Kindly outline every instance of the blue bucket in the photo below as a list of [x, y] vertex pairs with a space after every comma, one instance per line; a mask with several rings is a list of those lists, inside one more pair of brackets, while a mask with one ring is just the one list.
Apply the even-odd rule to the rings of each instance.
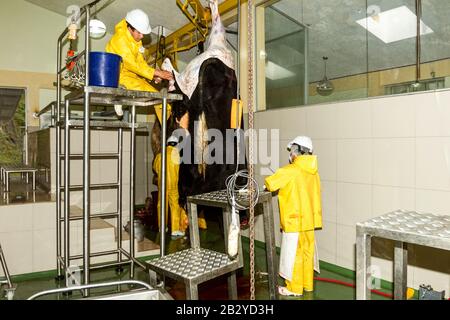
[[118, 55], [109, 53], [101, 52], [90, 52], [89, 57], [89, 86], [94, 86], [107, 87], [118, 88], [119, 84], [120, 71], [122, 58]]

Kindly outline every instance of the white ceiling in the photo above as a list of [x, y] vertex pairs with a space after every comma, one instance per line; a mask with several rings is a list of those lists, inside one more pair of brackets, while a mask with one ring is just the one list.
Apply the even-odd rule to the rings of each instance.
[[[119, 21], [125, 17], [127, 12], [133, 9], [138, 8], [146, 12], [149, 16], [152, 27], [163, 26], [173, 31], [189, 23], [189, 21], [177, 6], [175, 0], [102, 0], [97, 6], [98, 16], [107, 26], [108, 32], [112, 34], [115, 26]], [[83, 6], [93, 1], [91, 0], [26, 0], [26, 1], [60, 14], [65, 16], [67, 8], [71, 5]], [[206, 0], [201, 1], [206, 7]]]
[[[108, 33], [113, 34], [115, 25], [126, 16], [126, 13], [131, 10], [137, 8], [141, 9], [147, 13], [150, 19], [150, 23], [153, 28], [153, 32], [150, 39], [144, 39], [144, 44], [148, 41], [156, 42], [157, 26], [163, 26], [169, 33], [176, 30], [189, 23], [187, 18], [178, 7], [175, 0], [103, 0], [96, 7], [98, 18], [103, 21], [106, 25]], [[81, 7], [93, 1], [91, 0], [25, 0], [31, 3], [62, 15], [69, 16], [66, 12], [68, 7], [72, 5], [77, 5]], [[194, 49], [189, 52], [181, 53], [178, 58], [181, 60], [181, 66], [194, 58], [196, 54], [196, 50]], [[207, 6], [208, 0], [200, 0], [205, 8]], [[220, 4], [225, 0], [219, 0]], [[92, 12], [95, 12], [95, 8]]]
[[[378, 70], [407, 65], [415, 64], [415, 38], [385, 44], [355, 22], [359, 19], [366, 17], [367, 6], [376, 5], [383, 11], [405, 5], [415, 12], [415, 0], [281, 0], [273, 6], [309, 28], [309, 68], [310, 80], [319, 81], [323, 76], [323, 56], [329, 56], [328, 71], [329, 79], [355, 74], [365, 73], [369, 70]], [[175, 0], [103, 0], [98, 7], [99, 11], [98, 16], [107, 24], [108, 30], [111, 34], [116, 23], [125, 16], [128, 11], [134, 8], [140, 8], [148, 13], [153, 27], [161, 25], [173, 31], [189, 22], [177, 6]], [[422, 61], [431, 61], [450, 57], [450, 0], [422, 0], [423, 12], [423, 21], [434, 30], [434, 34], [422, 36]], [[83, 6], [92, 0], [26, 0], [39, 6], [64, 15], [68, 6], [74, 4]], [[286, 59], [295, 60], [295, 55], [299, 61], [303, 53], [299, 45], [291, 39], [285, 39], [274, 53], [280, 55], [279, 59], [286, 61]], [[272, 37], [292, 33], [296, 23], [283, 21], [274, 23], [265, 31], [271, 33]], [[194, 57], [195, 49], [193, 52], [179, 56], [181, 60], [188, 61]], [[229, 33], [228, 37], [234, 44], [237, 38]], [[205, 7], [207, 1], [201, 0]], [[292, 65], [298, 70], [299, 66]]]

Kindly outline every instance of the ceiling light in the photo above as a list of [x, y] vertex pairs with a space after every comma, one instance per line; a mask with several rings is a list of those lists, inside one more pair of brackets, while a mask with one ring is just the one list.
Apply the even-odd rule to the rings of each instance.
[[[381, 12], [374, 17], [370, 17], [358, 20], [357, 23], [377, 37], [385, 43], [390, 43], [415, 37], [417, 36], [417, 17], [406, 5], [386, 11]], [[434, 32], [431, 28], [426, 25], [422, 20], [421, 23], [421, 35], [429, 34]]]
[[332, 82], [327, 78], [327, 67], [326, 62], [327, 64], [328, 57], [323, 57], [324, 65], [324, 70], [325, 70], [324, 74], [324, 78], [317, 84], [316, 89], [317, 93], [322, 96], [328, 96], [332, 94], [334, 90], [334, 86]]
[[295, 76], [295, 73], [287, 69], [280, 66], [280, 65], [276, 64], [269, 60], [266, 64], [266, 68], [265, 73], [266, 71], [266, 77], [271, 80], [278, 80], [288, 78]]
[[97, 19], [92, 19], [89, 24], [90, 28], [90, 36], [95, 39], [98, 39], [103, 37], [106, 33], [106, 28], [105, 24], [101, 21]]

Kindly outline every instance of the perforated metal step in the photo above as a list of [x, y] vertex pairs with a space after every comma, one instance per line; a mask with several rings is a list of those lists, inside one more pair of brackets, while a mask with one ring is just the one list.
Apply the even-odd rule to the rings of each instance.
[[231, 260], [227, 254], [221, 253], [206, 249], [201, 248], [199, 249], [188, 249], [171, 254], [158, 259], [147, 261], [149, 268], [157, 272], [182, 281], [186, 280], [200, 282], [206, 281], [217, 277], [232, 271], [239, 269], [239, 260]]

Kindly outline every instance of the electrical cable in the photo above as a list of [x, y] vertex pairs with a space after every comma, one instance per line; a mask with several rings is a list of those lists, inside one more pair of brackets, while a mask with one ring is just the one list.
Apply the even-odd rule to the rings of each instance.
[[[242, 170], [228, 177], [225, 181], [228, 201], [230, 205], [238, 210], [246, 210], [250, 209], [250, 203], [254, 207], [258, 202], [260, 192], [259, 190], [257, 181], [255, 179], [251, 178], [247, 170]], [[253, 194], [252, 202], [249, 197], [245, 197], [246, 195], [250, 196], [249, 191], [251, 187], [256, 191]], [[241, 178], [248, 182], [244, 184], [239, 184], [238, 180]]]

